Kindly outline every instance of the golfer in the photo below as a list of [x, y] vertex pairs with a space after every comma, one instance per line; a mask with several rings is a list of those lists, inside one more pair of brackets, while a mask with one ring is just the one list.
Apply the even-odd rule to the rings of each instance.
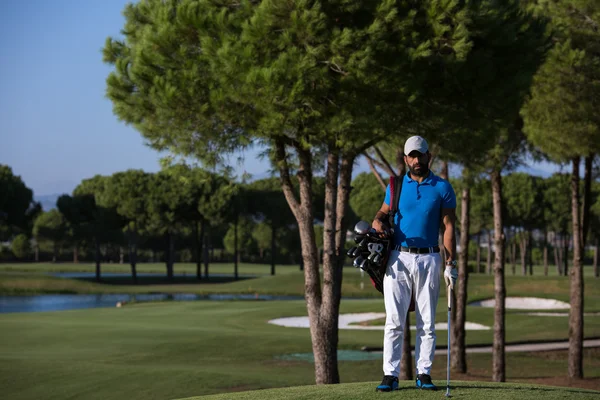
[[[404, 144], [404, 159], [409, 171], [404, 177], [397, 212], [393, 219], [393, 247], [389, 257], [383, 282], [386, 318], [383, 347], [383, 380], [376, 390], [384, 392], [397, 390], [404, 331], [406, 318], [412, 295], [415, 300], [416, 328], [416, 345], [415, 352], [417, 389], [437, 390], [431, 379], [430, 373], [436, 345], [435, 316], [440, 287], [440, 269], [445, 264], [444, 278], [452, 290], [457, 277], [456, 266], [455, 212], [456, 198], [451, 184], [432, 173], [429, 169], [431, 157], [426, 140], [419, 136], [412, 136]], [[384, 235], [389, 234], [390, 188], [388, 184], [384, 201], [372, 224], [373, 228]], [[443, 243], [446, 259], [442, 261], [438, 239], [441, 226], [443, 233]]]

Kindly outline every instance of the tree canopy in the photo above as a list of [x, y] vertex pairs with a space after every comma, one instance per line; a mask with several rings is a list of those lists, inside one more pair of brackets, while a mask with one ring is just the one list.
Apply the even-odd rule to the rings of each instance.
[[26, 232], [29, 221], [30, 213], [27, 212], [33, 205], [33, 193], [31, 189], [27, 187], [19, 176], [15, 176], [12, 170], [9, 166], [0, 164], [0, 193], [3, 193], [0, 197], [0, 241], [8, 240], [15, 234]]

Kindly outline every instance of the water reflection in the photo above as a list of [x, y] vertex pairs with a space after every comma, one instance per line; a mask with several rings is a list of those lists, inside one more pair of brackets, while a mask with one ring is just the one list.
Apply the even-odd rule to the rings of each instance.
[[216, 301], [239, 300], [257, 300], [261, 301], [276, 300], [302, 300], [303, 296], [278, 296], [251, 294], [215, 294], [203, 295], [179, 293], [179, 294], [157, 293], [153, 294], [76, 294], [70, 295], [66, 294], [22, 296], [0, 296], [0, 313], [31, 312], [56, 311], [108, 307], [114, 307], [119, 303], [163, 301], [196, 301], [201, 300]]

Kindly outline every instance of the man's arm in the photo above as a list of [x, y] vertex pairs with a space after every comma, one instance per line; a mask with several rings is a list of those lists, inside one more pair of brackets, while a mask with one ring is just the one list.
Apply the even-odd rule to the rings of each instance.
[[390, 207], [384, 202], [381, 207], [377, 212], [375, 218], [372, 223], [372, 227], [378, 232], [382, 232], [389, 233], [389, 223], [388, 218], [389, 218]]
[[456, 246], [455, 225], [456, 217], [455, 208], [442, 208], [442, 226], [444, 231], [443, 234], [443, 243], [445, 250], [446, 258], [445, 262], [456, 260]]

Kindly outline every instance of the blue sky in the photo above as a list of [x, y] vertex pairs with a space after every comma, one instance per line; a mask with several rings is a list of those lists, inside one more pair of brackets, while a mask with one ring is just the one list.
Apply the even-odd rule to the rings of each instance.
[[[150, 172], [159, 170], [160, 154], [145, 145], [142, 136], [132, 128], [117, 120], [112, 111], [112, 104], [105, 96], [105, 81], [112, 68], [103, 63], [101, 51], [108, 36], [119, 36], [124, 23], [122, 12], [127, 0], [23, 0], [0, 2], [0, 121], [0, 163], [9, 165], [38, 196], [57, 193], [70, 193], [81, 180], [99, 174], [106, 175], [131, 168], [139, 168]], [[263, 173], [266, 166], [257, 162], [252, 154], [246, 155], [245, 165], [236, 166], [238, 170], [256, 174]]]
[[[112, 104], [105, 96], [105, 79], [111, 71], [111, 66], [103, 64], [101, 51], [107, 36], [118, 36], [125, 22], [121, 13], [128, 1], [124, 0], [10, 0], [0, 2], [0, 109], [0, 163], [9, 165], [38, 196], [59, 193], [70, 193], [81, 180], [98, 174], [107, 175], [131, 168], [138, 168], [151, 172], [159, 170], [160, 154], [145, 145], [142, 136], [132, 128], [118, 121], [112, 112]], [[269, 166], [257, 160], [255, 152], [246, 153], [244, 165], [233, 165], [239, 173], [245, 171], [256, 176], [264, 173]], [[555, 167], [545, 164], [532, 166], [528, 171], [535, 174], [548, 175]], [[363, 162], [356, 168], [356, 172], [369, 170]]]

